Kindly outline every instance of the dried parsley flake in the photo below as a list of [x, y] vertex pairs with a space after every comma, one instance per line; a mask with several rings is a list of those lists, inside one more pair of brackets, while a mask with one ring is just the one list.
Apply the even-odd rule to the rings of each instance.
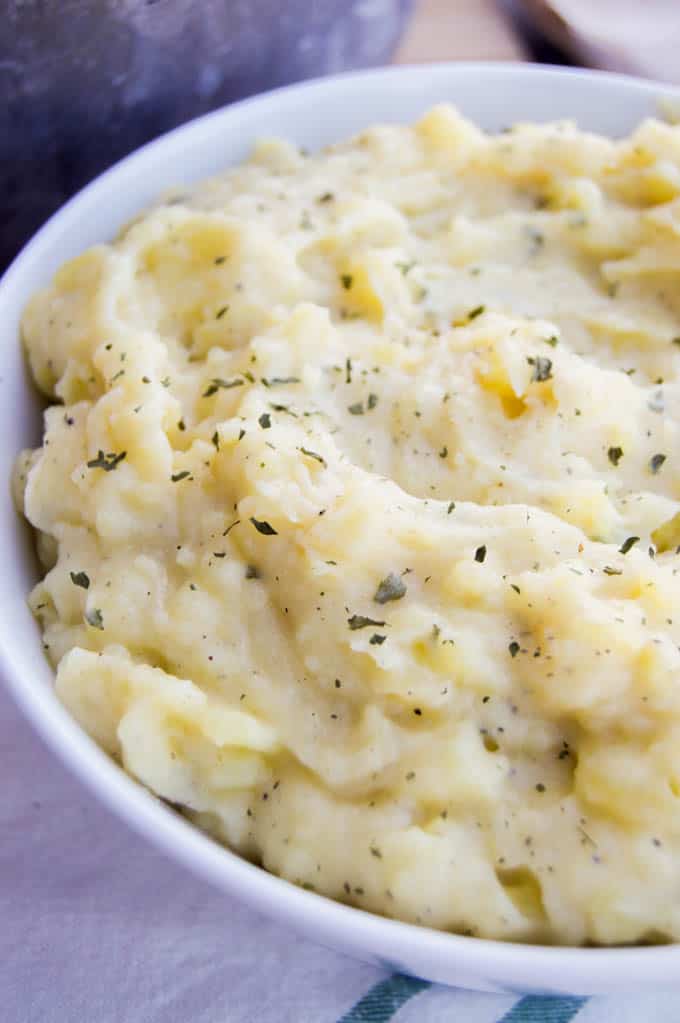
[[250, 517], [250, 521], [260, 534], [269, 536], [278, 535], [276, 530], [272, 527], [270, 523], [264, 520], [258, 520], [254, 517]]
[[107, 472], [112, 471], [117, 468], [118, 464], [126, 458], [127, 452], [123, 451], [117, 454], [113, 452], [106, 454], [99, 448], [97, 457], [87, 462], [87, 468], [100, 468]]
[[382, 627], [386, 625], [386, 621], [375, 620], [366, 616], [354, 614], [349, 618], [347, 620], [350, 630], [355, 631], [369, 626]]
[[212, 378], [211, 382], [207, 389], [203, 393], [203, 397], [209, 397], [215, 394], [219, 389], [231, 389], [236, 387], [243, 386], [244, 382], [243, 378], [234, 378], [230, 380], [226, 380], [221, 378]]
[[406, 593], [406, 586], [402, 578], [395, 573], [391, 573], [380, 582], [373, 599], [377, 603], [382, 604], [403, 598]]
[[552, 360], [543, 356], [528, 356], [527, 361], [533, 368], [533, 372], [531, 378], [533, 382], [544, 382], [552, 378]]
[[304, 447], [301, 447], [299, 450], [305, 455], [317, 461], [325, 468], [327, 467], [326, 460], [319, 454], [315, 452]]
[[85, 620], [91, 627], [103, 630], [104, 628], [102, 612], [99, 608], [96, 608], [85, 612]]
[[262, 377], [261, 381], [264, 386], [268, 388], [281, 385], [296, 384], [301, 382], [299, 377], [291, 376], [286, 377], [274, 377], [268, 378]]

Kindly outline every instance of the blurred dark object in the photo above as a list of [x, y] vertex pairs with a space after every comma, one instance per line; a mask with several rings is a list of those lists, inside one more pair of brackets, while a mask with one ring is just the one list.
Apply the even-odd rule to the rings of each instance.
[[0, 0], [0, 271], [41, 223], [75, 191], [113, 162], [155, 136], [195, 116], [233, 100], [298, 80], [385, 63], [392, 56], [412, 6], [412, 0], [39, 0]]
[[544, 62], [573, 63], [680, 84], [680, 0], [501, 0], [503, 6], [511, 11], [526, 36], [535, 58]]
[[499, 0], [499, 5], [509, 17], [517, 33], [521, 38], [527, 50], [529, 59], [534, 62], [555, 65], [572, 65], [575, 61], [541, 29], [539, 20], [530, 11], [530, 7], [521, 0]]

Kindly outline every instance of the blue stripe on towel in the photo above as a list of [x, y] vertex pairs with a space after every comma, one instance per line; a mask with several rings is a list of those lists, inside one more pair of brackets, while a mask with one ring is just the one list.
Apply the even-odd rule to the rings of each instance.
[[395, 974], [372, 987], [337, 1023], [387, 1023], [403, 1005], [418, 993], [430, 987], [430, 982], [409, 977], [399, 974]]
[[576, 1015], [588, 1000], [584, 997], [560, 997], [528, 996], [520, 999], [497, 1023], [569, 1023]]

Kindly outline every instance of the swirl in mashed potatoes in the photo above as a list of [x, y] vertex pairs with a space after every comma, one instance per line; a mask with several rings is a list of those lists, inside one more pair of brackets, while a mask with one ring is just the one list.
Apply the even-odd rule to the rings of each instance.
[[489, 137], [444, 105], [412, 127], [378, 127], [311, 157], [280, 141], [260, 144], [249, 162], [183, 194], [170, 195], [105, 244], [66, 264], [27, 309], [22, 327], [33, 375], [49, 399], [42, 447], [18, 460], [17, 501], [35, 528], [46, 575], [30, 595], [62, 700], [83, 727], [137, 779], [231, 848], [298, 884], [378, 913], [484, 937], [579, 944], [680, 940], [680, 474], [680, 129], [648, 120], [626, 141], [583, 134], [571, 124], [526, 125]]

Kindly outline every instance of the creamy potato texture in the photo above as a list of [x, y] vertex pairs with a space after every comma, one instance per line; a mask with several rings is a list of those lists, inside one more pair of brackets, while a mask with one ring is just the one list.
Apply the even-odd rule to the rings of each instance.
[[566, 943], [680, 940], [680, 477], [680, 129], [649, 120], [624, 142], [583, 134], [571, 124], [526, 125], [489, 137], [444, 106], [412, 127], [382, 126], [311, 157], [280, 141], [260, 144], [249, 162], [185, 193], [172, 194], [124, 229], [119, 238], [67, 263], [27, 308], [22, 329], [34, 377], [49, 399], [42, 447], [21, 457], [15, 482], [19, 504], [36, 530], [46, 575], [30, 596], [63, 702], [88, 732], [135, 777], [230, 847], [297, 884], [379, 913], [478, 936]]

